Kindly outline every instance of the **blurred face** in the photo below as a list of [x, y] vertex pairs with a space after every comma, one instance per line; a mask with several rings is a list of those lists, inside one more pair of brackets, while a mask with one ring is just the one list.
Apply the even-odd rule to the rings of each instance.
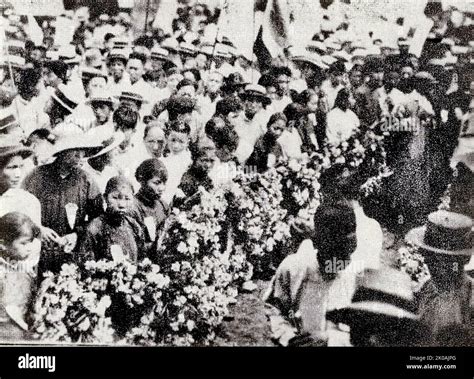
[[371, 88], [379, 88], [382, 86], [383, 82], [383, 72], [381, 71], [379, 72], [375, 72], [371, 73], [370, 77], [369, 84]]
[[132, 84], [136, 82], [141, 79], [144, 73], [144, 67], [142, 61], [138, 59], [130, 59], [127, 65], [127, 70], [129, 74]]
[[106, 195], [107, 211], [116, 214], [124, 215], [130, 210], [133, 204], [133, 194], [132, 189], [128, 186], [120, 186], [119, 188], [111, 192]]
[[198, 54], [195, 60], [196, 64], [196, 68], [202, 70], [203, 70], [206, 68], [207, 58], [205, 54]]
[[158, 196], [159, 198], [162, 194], [165, 188], [165, 183], [157, 176], [156, 176], [149, 180], [148, 180], [146, 184], [148, 188], [152, 190], [154, 194]]
[[21, 261], [28, 259], [37, 249], [35, 248], [37, 245], [34, 238], [28, 230], [23, 230], [22, 235], [16, 239], [10, 244], [6, 247], [8, 252], [11, 259]]
[[401, 78], [404, 79], [409, 79], [413, 77], [414, 73], [414, 71], [412, 67], [406, 66], [407, 67], [403, 67], [401, 73]]
[[318, 104], [319, 98], [317, 95], [312, 95], [309, 100], [307, 104], [306, 104], [309, 111], [312, 112], [316, 112], [317, 108], [318, 108]]
[[109, 65], [109, 71], [115, 80], [120, 80], [123, 76], [123, 74], [125, 70], [125, 65], [123, 61], [119, 59], [113, 59]]
[[330, 80], [332, 85], [335, 87], [342, 83], [343, 79], [343, 74], [341, 73], [332, 73], [330, 76]]
[[212, 73], [211, 76], [210, 74], [206, 83], [206, 90], [211, 93], [217, 93], [222, 85], [222, 81], [223, 81], [222, 75], [221, 75], [217, 73]]
[[46, 67], [43, 71], [43, 78], [45, 85], [45, 86], [49, 86], [55, 88], [57, 88], [60, 83], [62, 82], [60, 78], [52, 71], [47, 68]]
[[149, 130], [147, 135], [144, 140], [145, 146], [149, 154], [154, 157], [157, 158], [161, 157], [163, 153], [165, 142], [165, 135], [162, 129], [158, 127], [154, 127]]
[[278, 120], [274, 123], [269, 126], [269, 132], [276, 138], [280, 137], [286, 127], [286, 125], [285, 121], [280, 119], [281, 120]]
[[253, 118], [259, 111], [263, 109], [263, 106], [259, 99], [255, 98], [250, 98], [245, 101], [245, 113], [248, 118]]
[[183, 67], [184, 69], [188, 69], [195, 68], [196, 66], [196, 62], [194, 58], [188, 58], [184, 63]]
[[192, 86], [187, 86], [181, 87], [177, 93], [178, 96], [184, 96], [192, 98], [195, 96], [196, 92], [194, 86], [190, 85]]
[[289, 85], [290, 79], [285, 75], [280, 75], [279, 77], [278, 75], [277, 82], [279, 87], [283, 95], [287, 95], [289, 92]]
[[43, 58], [43, 54], [41, 50], [36, 49], [32, 51], [30, 55], [31, 59], [35, 61], [41, 61]]
[[269, 96], [271, 100], [276, 100], [278, 97], [277, 91], [275, 87], [273, 86], [268, 86], [267, 88], [266, 86], [266, 91], [268, 96]]
[[99, 103], [93, 103], [92, 106], [93, 111], [95, 115], [96, 119], [99, 124], [102, 124], [108, 121], [109, 118], [112, 110], [110, 105], [105, 103]]
[[169, 133], [167, 144], [169, 149], [172, 154], [177, 154], [185, 150], [188, 145], [188, 143], [189, 137], [184, 133], [180, 133], [173, 131]]
[[362, 85], [362, 75], [361, 71], [357, 70], [353, 71], [351, 71], [349, 78], [352, 87], [356, 88]]
[[183, 78], [182, 74], [176, 73], [167, 78], [167, 85], [169, 89], [173, 92], [175, 91], [178, 84]]
[[216, 159], [216, 153], [215, 149], [205, 149], [202, 153], [200, 157], [196, 159], [195, 165], [197, 169], [202, 171], [203, 172], [209, 172], [213, 167], [215, 163]]
[[183, 73], [183, 77], [188, 80], [192, 81], [194, 84], [196, 81], [196, 79], [194, 75], [191, 71], [187, 71]]
[[85, 155], [85, 154], [83, 150], [67, 150], [60, 153], [57, 158], [63, 167], [68, 168], [74, 168], [79, 167], [80, 164]]
[[1, 173], [1, 182], [7, 186], [7, 188], [19, 188], [21, 184], [23, 177], [24, 159], [20, 156], [15, 156], [9, 159], [7, 165], [3, 169]]
[[228, 122], [235, 127], [240, 125], [242, 121], [243, 115], [243, 111], [239, 111], [237, 112], [230, 112], [227, 117]]
[[152, 70], [157, 71], [162, 69], [163, 65], [163, 61], [159, 59], [156, 59], [152, 58], [151, 60], [151, 64]]
[[94, 77], [89, 81], [88, 86], [88, 92], [89, 96], [95, 95], [94, 94], [98, 91], [99, 91], [103, 90], [106, 86], [106, 79], [102, 77]]

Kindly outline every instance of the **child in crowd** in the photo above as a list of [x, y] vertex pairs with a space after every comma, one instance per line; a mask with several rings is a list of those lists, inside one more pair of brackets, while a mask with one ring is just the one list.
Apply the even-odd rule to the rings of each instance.
[[154, 241], [166, 218], [169, 213], [169, 206], [161, 199], [168, 177], [168, 173], [163, 163], [157, 159], [147, 159], [137, 169], [135, 175], [137, 180], [140, 184], [140, 189], [136, 195], [137, 204], [136, 205], [136, 217], [140, 224], [146, 226], [150, 243]]
[[169, 174], [167, 183], [162, 198], [165, 202], [169, 204], [173, 198], [181, 181], [182, 177], [192, 162], [191, 154], [188, 148], [190, 139], [189, 135], [191, 130], [188, 124], [177, 119], [176, 121], [170, 122], [167, 127], [167, 145], [168, 155], [164, 158], [162, 160]]
[[302, 154], [303, 142], [300, 132], [298, 129], [299, 122], [304, 113], [301, 106], [298, 104], [292, 103], [285, 108], [283, 113], [284, 113], [287, 119], [287, 128], [281, 135], [278, 139], [278, 141], [282, 147], [284, 156], [290, 158], [300, 158]]
[[10, 212], [0, 218], [0, 341], [15, 341], [28, 339], [28, 315], [33, 297], [33, 290], [36, 286], [36, 272], [33, 265], [32, 257], [39, 257], [41, 245], [36, 243], [40, 237], [40, 228], [27, 216], [17, 212]]
[[271, 117], [267, 125], [267, 132], [258, 139], [256, 143], [252, 154], [246, 162], [246, 166], [250, 168], [256, 168], [256, 171], [260, 173], [264, 172], [269, 168], [274, 166], [283, 155], [282, 147], [278, 141], [277, 141], [286, 128], [287, 120], [286, 116], [282, 113], [274, 113]]
[[78, 263], [84, 263], [89, 260], [114, 259], [122, 254], [134, 263], [145, 257], [145, 247], [144, 245], [145, 237], [143, 229], [131, 215], [134, 207], [134, 194], [132, 184], [124, 177], [118, 176], [110, 179], [106, 187], [104, 196], [106, 203], [106, 210], [104, 214], [92, 220], [88, 226], [84, 238], [79, 248]]

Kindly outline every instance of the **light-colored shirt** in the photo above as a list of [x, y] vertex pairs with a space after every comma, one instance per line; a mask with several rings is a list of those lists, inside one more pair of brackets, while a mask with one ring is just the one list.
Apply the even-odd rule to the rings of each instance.
[[[269, 305], [268, 311], [273, 337], [279, 344], [286, 346], [291, 338], [300, 333], [307, 332], [314, 334], [320, 332], [328, 332], [328, 346], [349, 346], [349, 335], [346, 331], [338, 330], [336, 326], [330, 322], [326, 321], [326, 313], [331, 310], [342, 308], [349, 305], [355, 290], [356, 278], [356, 273], [351, 263], [332, 280], [324, 279], [320, 272], [317, 257], [317, 253], [310, 240], [304, 240], [296, 253], [288, 256], [283, 260], [271, 282], [268, 290], [264, 295], [264, 299]], [[298, 313], [302, 318], [297, 318]]]
[[265, 132], [264, 125], [261, 124], [256, 116], [253, 120], [249, 120], [245, 118], [242, 123], [235, 127], [235, 130], [239, 137], [239, 141], [238, 146], [234, 154], [237, 159], [243, 165], [253, 152], [255, 144], [260, 136], [262, 136]]
[[166, 184], [165, 189], [161, 198], [168, 204], [170, 204], [177, 191], [182, 178], [192, 162], [191, 155], [189, 150], [185, 150], [177, 155], [170, 155], [161, 159], [167, 170], [168, 174], [168, 179]]

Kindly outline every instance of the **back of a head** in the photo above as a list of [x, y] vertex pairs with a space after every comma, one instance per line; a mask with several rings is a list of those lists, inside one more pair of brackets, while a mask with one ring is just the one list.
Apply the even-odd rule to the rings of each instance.
[[156, 159], [147, 159], [140, 164], [136, 170], [135, 177], [139, 183], [143, 183], [155, 177], [159, 177], [162, 182], [166, 182], [168, 177], [168, 173], [166, 168], [164, 164], [160, 160]]
[[139, 114], [134, 109], [129, 106], [125, 105], [120, 105], [115, 111], [113, 115], [113, 121], [116, 125], [116, 128], [122, 131], [131, 130], [135, 129], [139, 118]]
[[132, 194], [134, 192], [133, 187], [131, 183], [128, 179], [123, 176], [115, 176], [110, 179], [107, 183], [105, 190], [104, 195], [108, 196], [107, 195], [121, 188], [121, 187], [125, 187], [131, 190]]
[[336, 201], [331, 201], [323, 202], [318, 208], [314, 216], [314, 224], [317, 231], [315, 234], [315, 238], [318, 242], [324, 240], [331, 240], [336, 241], [339, 236], [345, 236], [356, 232], [356, 220], [354, 210], [349, 202], [342, 200], [338, 200]]
[[215, 115], [218, 116], [226, 117], [230, 114], [229, 113], [233, 112], [235, 113], [240, 111], [243, 110], [243, 106], [242, 102], [239, 98], [235, 97], [227, 97], [223, 99], [218, 101], [216, 105], [216, 110]]

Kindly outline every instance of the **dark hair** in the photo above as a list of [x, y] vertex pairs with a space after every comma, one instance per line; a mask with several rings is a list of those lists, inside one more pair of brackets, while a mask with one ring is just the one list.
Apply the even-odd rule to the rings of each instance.
[[215, 144], [216, 148], [219, 149], [226, 148], [230, 151], [234, 152], [237, 148], [239, 143], [239, 137], [237, 133], [231, 125], [226, 124], [220, 131], [220, 133], [217, 133], [211, 138]]
[[139, 183], [144, 183], [156, 176], [158, 176], [160, 180], [164, 183], [168, 180], [168, 173], [166, 168], [164, 164], [160, 160], [156, 159], [147, 159], [140, 164], [136, 170], [135, 177]]
[[130, 191], [134, 192], [133, 187], [129, 180], [123, 176], [115, 176], [108, 180], [105, 190], [104, 195], [107, 195], [116, 190], [120, 187], [123, 186], [127, 186], [132, 190]]
[[165, 71], [165, 75], [168, 77], [175, 74], [179, 74], [180, 72], [180, 70], [179, 69], [175, 67], [172, 67], [170, 68]]
[[120, 105], [115, 111], [113, 115], [113, 121], [116, 125], [116, 128], [122, 131], [131, 130], [135, 130], [139, 117], [138, 112], [126, 105]]
[[111, 39], [115, 37], [115, 35], [114, 34], [109, 32], [110, 33], [106, 33], [104, 37], [104, 42], [108, 42]]
[[356, 231], [356, 219], [353, 207], [347, 201], [340, 200], [336, 201], [331, 201], [323, 202], [318, 208], [314, 216], [314, 224], [317, 229], [314, 234], [313, 238], [315, 245], [319, 245], [320, 242], [330, 239], [336, 243], [337, 236], [347, 235]]
[[195, 108], [196, 104], [196, 100], [190, 98], [186, 96], [172, 96], [166, 103], [166, 109], [168, 112], [170, 121], [176, 120], [179, 115], [184, 114], [191, 113]]
[[318, 96], [317, 92], [315, 90], [311, 89], [307, 89], [303, 91], [298, 95], [297, 95], [296, 99], [298, 103], [304, 106], [309, 102], [312, 96]]
[[194, 77], [196, 82], [198, 82], [202, 79], [199, 70], [195, 68], [191, 68], [183, 71], [183, 76], [185, 72], [190, 72], [192, 73]]
[[340, 107], [341, 103], [348, 100], [350, 96], [350, 91], [345, 88], [343, 88], [338, 91], [334, 104], [334, 108], [336, 108]]
[[198, 87], [196, 82], [194, 82], [188, 79], [182, 79], [178, 84], [176, 88], [178, 92], [182, 87], [191, 86], [193, 86], [196, 91]]
[[167, 135], [171, 132], [183, 133], [188, 135], [191, 133], [191, 129], [189, 125], [189, 124], [181, 120], [175, 120], [168, 123], [167, 124]]
[[226, 126], [226, 122], [223, 118], [216, 116], [214, 117], [213, 117], [206, 123], [205, 128], [205, 132], [208, 137], [212, 140], [214, 140], [221, 132]]
[[136, 52], [134, 52], [129, 55], [129, 61], [133, 59], [137, 59], [141, 61], [144, 66], [148, 58], [144, 55], [144, 54]]
[[41, 139], [41, 140], [45, 140], [53, 144], [56, 142], [56, 138], [57, 138], [51, 131], [45, 128], [41, 128], [35, 130], [29, 135], [25, 144], [27, 146], [31, 146], [35, 137]]
[[27, 215], [17, 212], [11, 212], [6, 214], [0, 218], [0, 240], [5, 244], [12, 244], [15, 240], [24, 235], [25, 230], [28, 230], [28, 233], [31, 233], [32, 238], [39, 238], [41, 233], [39, 228]]
[[217, 102], [216, 107], [215, 115], [220, 116], [227, 117], [229, 113], [234, 112], [238, 112], [242, 110], [243, 110], [243, 104], [241, 100], [239, 98], [235, 97], [227, 97]]
[[278, 112], [273, 114], [272, 115], [267, 123], [267, 127], [271, 126], [273, 124], [277, 121], [279, 120], [283, 120], [285, 123], [286, 125], [287, 121], [287, 118], [284, 113], [280, 112]]
[[18, 91], [21, 95], [27, 93], [39, 83], [41, 79], [41, 73], [36, 69], [32, 68], [28, 68], [21, 71], [18, 84]]

